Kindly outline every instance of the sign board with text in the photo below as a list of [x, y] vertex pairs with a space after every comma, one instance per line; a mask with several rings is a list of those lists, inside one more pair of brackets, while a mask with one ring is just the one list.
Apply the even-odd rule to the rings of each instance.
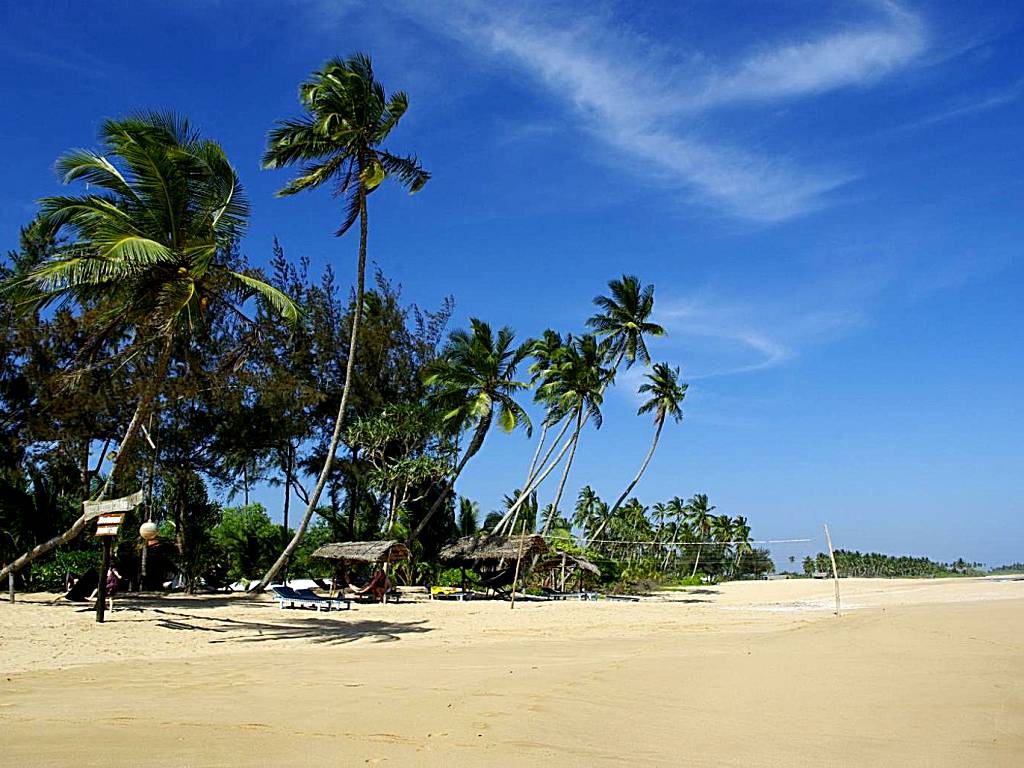
[[85, 519], [88, 521], [105, 514], [131, 511], [135, 507], [142, 503], [143, 497], [143, 493], [141, 489], [137, 492], [129, 496], [97, 502], [91, 501], [87, 501], [83, 502]]

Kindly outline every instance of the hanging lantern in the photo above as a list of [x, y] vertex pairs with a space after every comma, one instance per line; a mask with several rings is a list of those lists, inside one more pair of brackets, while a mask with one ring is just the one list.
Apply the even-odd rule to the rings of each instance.
[[139, 535], [148, 542], [153, 540], [157, 537], [158, 531], [157, 525], [151, 521], [147, 521], [142, 524], [139, 529]]

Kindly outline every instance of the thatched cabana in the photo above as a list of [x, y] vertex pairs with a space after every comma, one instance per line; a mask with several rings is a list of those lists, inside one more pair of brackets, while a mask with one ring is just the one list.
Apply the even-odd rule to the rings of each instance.
[[538, 534], [530, 534], [523, 536], [505, 536], [494, 534], [464, 537], [442, 548], [439, 554], [439, 560], [464, 565], [476, 565], [489, 561], [516, 561], [519, 557], [528, 558], [547, 553], [548, 547], [542, 536]]
[[584, 580], [588, 575], [600, 577], [600, 570], [596, 565], [581, 555], [577, 555], [565, 552], [553, 551], [538, 564], [538, 570], [549, 572], [551, 585], [563, 590], [571, 577], [576, 576], [578, 580], [578, 585], [582, 589]]
[[564, 552], [559, 552], [555, 551], [545, 558], [538, 564], [538, 568], [545, 570], [566, 567], [586, 571], [596, 576], [600, 576], [600, 570], [596, 565], [584, 557]]
[[331, 543], [320, 547], [311, 553], [311, 557], [359, 563], [390, 563], [410, 559], [410, 552], [407, 546], [400, 542], [392, 540], [385, 541], [359, 541], [335, 543]]

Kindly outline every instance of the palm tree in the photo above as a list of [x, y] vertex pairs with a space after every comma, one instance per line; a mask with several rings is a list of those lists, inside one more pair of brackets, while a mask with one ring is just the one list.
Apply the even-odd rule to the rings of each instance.
[[689, 508], [681, 497], [675, 496], [666, 504], [666, 515], [672, 519], [672, 539], [663, 564], [663, 569], [667, 569], [670, 557], [676, 550], [676, 544], [685, 539], [692, 539], [692, 532], [689, 526]]
[[477, 532], [478, 528], [479, 504], [466, 497], [460, 497], [458, 529], [459, 528], [459, 536], [469, 536], [473, 535]]
[[360, 234], [355, 295], [344, 384], [332, 435], [317, 483], [309, 497], [305, 514], [294, 536], [260, 582], [257, 589], [264, 589], [286, 562], [305, 533], [331, 472], [343, 425], [351, 387], [361, 313], [363, 308], [368, 230], [367, 198], [390, 176], [415, 194], [431, 178], [414, 156], [404, 157], [393, 154], [381, 146], [406, 112], [408, 105], [407, 95], [400, 91], [387, 96], [383, 86], [375, 78], [371, 61], [366, 55], [357, 54], [347, 59], [333, 58], [299, 87], [299, 98], [305, 112], [301, 117], [279, 121], [270, 132], [262, 167], [269, 169], [302, 164], [301, 172], [281, 189], [278, 195], [286, 196], [332, 183], [335, 194], [344, 197], [346, 206], [337, 236], [344, 235], [358, 220]]
[[[612, 506], [611, 513], [613, 515], [639, 482], [654, 454], [666, 419], [671, 416], [678, 424], [683, 417], [680, 405], [685, 395], [688, 385], [678, 381], [679, 368], [672, 369], [665, 363], [659, 363], [654, 366], [652, 373], [645, 374], [648, 381], [639, 387], [638, 393], [651, 395], [650, 399], [643, 403], [638, 410], [638, 415], [654, 412], [655, 431], [651, 445], [637, 473]], [[603, 525], [594, 535], [599, 535], [603, 529]]]
[[[560, 502], [574, 458], [579, 439], [585, 420], [593, 419], [595, 427], [599, 429], [602, 423], [601, 407], [603, 400], [603, 390], [614, 373], [603, 365], [608, 356], [606, 345], [598, 341], [596, 336], [589, 334], [573, 341], [565, 350], [564, 354], [549, 378], [540, 388], [546, 399], [551, 403], [553, 418], [562, 414], [575, 415], [576, 426], [571, 439], [571, 447], [553, 503], [553, 513], [549, 521], [558, 515]], [[547, 524], [542, 532], [547, 533], [550, 528]]]
[[[250, 324], [239, 305], [258, 294], [290, 323], [298, 317], [296, 307], [284, 294], [261, 281], [229, 268], [229, 253], [247, 223], [249, 207], [237, 176], [218, 143], [201, 138], [185, 119], [166, 113], [141, 113], [122, 120], [107, 120], [100, 126], [101, 151], [73, 150], [59, 159], [56, 166], [65, 184], [81, 180], [94, 190], [83, 195], [50, 197], [41, 201], [42, 216], [48, 227], [71, 234], [51, 257], [6, 286], [23, 309], [37, 311], [55, 302], [96, 307], [97, 318], [84, 350], [92, 357], [109, 341], [127, 332], [132, 340], [111, 359], [140, 360], [153, 349], [152, 365], [138, 372], [145, 383], [98, 499], [108, 496], [134, 440], [165, 382], [175, 344], [202, 323], [211, 303], [226, 305]], [[1, 572], [16, 571], [53, 548], [74, 538], [85, 526], [84, 514], [66, 531], [18, 558]]]
[[609, 353], [617, 359], [612, 369], [617, 369], [623, 359], [630, 368], [638, 358], [645, 366], [651, 363], [644, 336], [660, 337], [665, 334], [664, 327], [649, 321], [653, 312], [654, 285], [644, 286], [636, 276], [624, 275], [620, 278], [609, 281], [608, 286], [611, 296], [596, 296], [593, 303], [603, 311], [588, 318], [587, 325], [600, 337], [607, 338], [610, 342]]
[[514, 380], [516, 369], [529, 353], [530, 343], [514, 346], [514, 332], [505, 326], [495, 336], [487, 323], [474, 318], [471, 322], [472, 332], [457, 330], [450, 335], [449, 343], [426, 377], [426, 383], [435, 390], [430, 398], [443, 408], [443, 422], [458, 432], [475, 424], [473, 435], [451, 477], [427, 513], [412, 532], [412, 539], [417, 537], [440, 507], [468, 462], [481, 448], [497, 411], [498, 423], [507, 434], [521, 424], [526, 426], [528, 435], [533, 432], [529, 417], [514, 399], [514, 394], [530, 385]]
[[528, 484], [514, 504], [506, 512], [496, 531], [514, 530], [517, 512], [527, 495], [534, 492], [567, 453], [572, 450], [555, 497], [556, 510], [561, 497], [582, 427], [592, 417], [599, 429], [602, 420], [600, 409], [603, 399], [603, 391], [612, 372], [603, 366], [607, 355], [605, 345], [589, 334], [577, 339], [569, 337], [556, 365], [548, 370], [539, 389], [540, 398], [547, 404], [549, 423], [557, 423], [566, 417], [575, 421], [576, 427], [557, 455], [543, 470], [537, 470], [532, 483]]
[[717, 508], [708, 504], [708, 496], [704, 494], [695, 494], [687, 503], [687, 511], [690, 523], [698, 539], [698, 547], [691, 577], [696, 575], [699, 563], [702, 545], [709, 537], [711, 530], [711, 512]]
[[602, 501], [590, 485], [585, 485], [579, 493], [573, 518], [573, 524], [587, 536], [599, 523], [607, 513], [607, 504]]
[[729, 554], [728, 550], [733, 538], [732, 518], [728, 515], [718, 515], [711, 518], [712, 537], [720, 546], [720, 554], [719, 561], [724, 572], [724, 564]]
[[[744, 553], [752, 553], [751, 538], [751, 531], [746, 516], [738, 516], [733, 520], [732, 531], [732, 537], [736, 544], [736, 557], [734, 567], [738, 567], [741, 558]], [[790, 562], [792, 563], [794, 559], [791, 555]]]
[[550, 396], [538, 387], [550, 378], [565, 354], [566, 344], [559, 333], [551, 329], [546, 329], [541, 338], [532, 342], [531, 353], [534, 361], [529, 368], [531, 376], [531, 386], [538, 386], [534, 400], [545, 407], [546, 415], [542, 423], [538, 444], [533, 456], [524, 487], [529, 486], [539, 468], [545, 465], [570, 424], [570, 420], [566, 419], [565, 423], [542, 460], [538, 463], [550, 427], [555, 425], [560, 415], [553, 411]]

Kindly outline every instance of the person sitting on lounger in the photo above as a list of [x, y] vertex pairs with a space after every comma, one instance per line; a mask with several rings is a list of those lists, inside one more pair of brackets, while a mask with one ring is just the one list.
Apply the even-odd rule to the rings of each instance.
[[391, 588], [390, 582], [383, 570], [377, 570], [369, 582], [365, 585], [359, 588], [349, 585], [355, 595], [360, 595], [369, 594], [377, 602], [383, 602], [384, 597]]

